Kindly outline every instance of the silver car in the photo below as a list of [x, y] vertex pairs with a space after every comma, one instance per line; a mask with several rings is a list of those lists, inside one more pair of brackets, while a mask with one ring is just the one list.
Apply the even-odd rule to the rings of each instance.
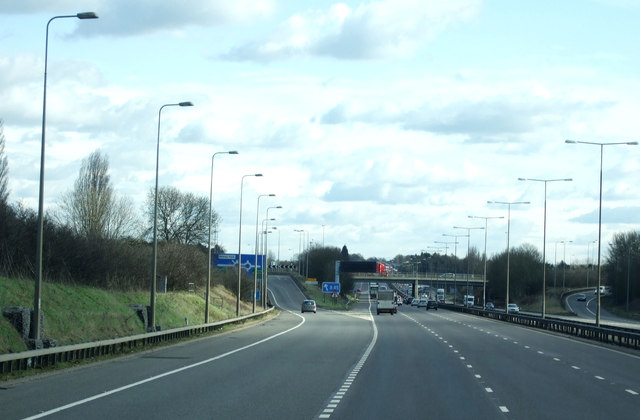
[[513, 303], [509, 303], [508, 306], [508, 312], [511, 313], [519, 313], [520, 311], [520, 309], [517, 304]]
[[307, 312], [311, 312], [316, 313], [317, 309], [316, 302], [313, 300], [304, 300], [301, 307], [301, 311], [302, 313]]

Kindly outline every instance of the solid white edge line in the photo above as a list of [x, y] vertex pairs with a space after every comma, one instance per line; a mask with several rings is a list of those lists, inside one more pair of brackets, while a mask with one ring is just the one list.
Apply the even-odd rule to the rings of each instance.
[[291, 328], [253, 343], [211, 358], [189, 365], [176, 369], [139, 381], [80, 400], [46, 411], [40, 413], [36, 415], [24, 418], [24, 420], [39, 419], [89, 402], [147, 383], [196, 367], [215, 361], [266, 342], [297, 329], [305, 323], [306, 319], [298, 314], [288, 310], [284, 310], [302, 319], [299, 324]]

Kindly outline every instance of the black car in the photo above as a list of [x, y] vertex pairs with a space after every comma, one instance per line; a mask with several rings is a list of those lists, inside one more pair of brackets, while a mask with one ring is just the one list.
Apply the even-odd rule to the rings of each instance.
[[436, 300], [430, 299], [427, 302], [426, 308], [427, 312], [430, 308], [433, 309], [437, 310], [438, 308], [438, 303]]
[[411, 304], [414, 298], [412, 297], [407, 297], [406, 299], [405, 297], [404, 303], [408, 304], [409, 305]]

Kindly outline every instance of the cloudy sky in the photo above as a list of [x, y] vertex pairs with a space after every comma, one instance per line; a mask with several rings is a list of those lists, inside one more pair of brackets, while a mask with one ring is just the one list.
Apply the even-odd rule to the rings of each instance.
[[[12, 201], [37, 209], [46, 25], [50, 17], [94, 10], [98, 20], [56, 19], [49, 26], [45, 202], [48, 209], [55, 208], [61, 194], [72, 187], [83, 159], [98, 148], [108, 156], [115, 190], [133, 200], [140, 212], [147, 192], [154, 186], [158, 112], [163, 105], [192, 100], [193, 108], [170, 107], [162, 109], [159, 183], [208, 197], [212, 153], [238, 149], [239, 155], [218, 155], [214, 160], [213, 205], [222, 218], [219, 241], [228, 251], [237, 252], [241, 177], [262, 172], [263, 178], [244, 177], [242, 253], [253, 252], [257, 201], [260, 194], [277, 194], [260, 199], [260, 221], [268, 208], [279, 230], [268, 239], [273, 250], [279, 237], [281, 260], [298, 252], [301, 228], [314, 243], [343, 247], [367, 257], [389, 258], [402, 254], [451, 250], [452, 235], [468, 233], [459, 227], [484, 227], [484, 220], [467, 216], [505, 217], [488, 221], [488, 255], [505, 250], [508, 206], [487, 201], [528, 201], [532, 204], [511, 206], [511, 246], [529, 243], [542, 250], [545, 183], [517, 180], [573, 178], [573, 182], [547, 182], [547, 260], [562, 259], [562, 241], [574, 241], [565, 248], [567, 261], [583, 262], [597, 247], [587, 245], [598, 238], [599, 146], [565, 143], [565, 139], [596, 142], [640, 141], [640, 61], [638, 51], [640, 3], [633, 0], [527, 0], [520, 1], [474, 0], [302, 1], [293, 0], [179, 1], [125, 0], [0, 0], [0, 117], [4, 122]], [[603, 253], [613, 233], [637, 230], [640, 223], [640, 146], [615, 145], [603, 148]], [[470, 245], [484, 249], [483, 230], [471, 230]], [[466, 255], [467, 237], [460, 237], [457, 256]]]

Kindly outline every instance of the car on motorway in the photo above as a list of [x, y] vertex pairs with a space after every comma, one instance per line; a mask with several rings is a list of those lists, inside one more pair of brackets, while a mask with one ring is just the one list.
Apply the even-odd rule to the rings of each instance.
[[494, 304], [492, 303], [494, 302], [487, 302], [485, 306], [485, 309], [488, 310], [494, 310], [495, 308]]
[[576, 300], [579, 301], [584, 302], [586, 301], [586, 297], [585, 294], [581, 293], [576, 295]]
[[517, 304], [513, 303], [509, 303], [508, 306], [508, 312], [511, 313], [519, 313], [520, 311], [520, 309]]
[[421, 299], [419, 298], [414, 298], [411, 302], [411, 306], [418, 306], [419, 303]]
[[405, 297], [404, 303], [408, 304], [410, 305], [414, 299], [414, 298], [410, 296], [406, 298]]
[[304, 300], [301, 307], [301, 313], [310, 312], [316, 313], [317, 309], [316, 302], [313, 300]]
[[433, 309], [437, 310], [438, 308], [438, 302], [434, 299], [431, 299], [427, 300], [426, 310]]
[[419, 299], [417, 305], [415, 305], [419, 308], [426, 307], [428, 302], [427, 299]]

